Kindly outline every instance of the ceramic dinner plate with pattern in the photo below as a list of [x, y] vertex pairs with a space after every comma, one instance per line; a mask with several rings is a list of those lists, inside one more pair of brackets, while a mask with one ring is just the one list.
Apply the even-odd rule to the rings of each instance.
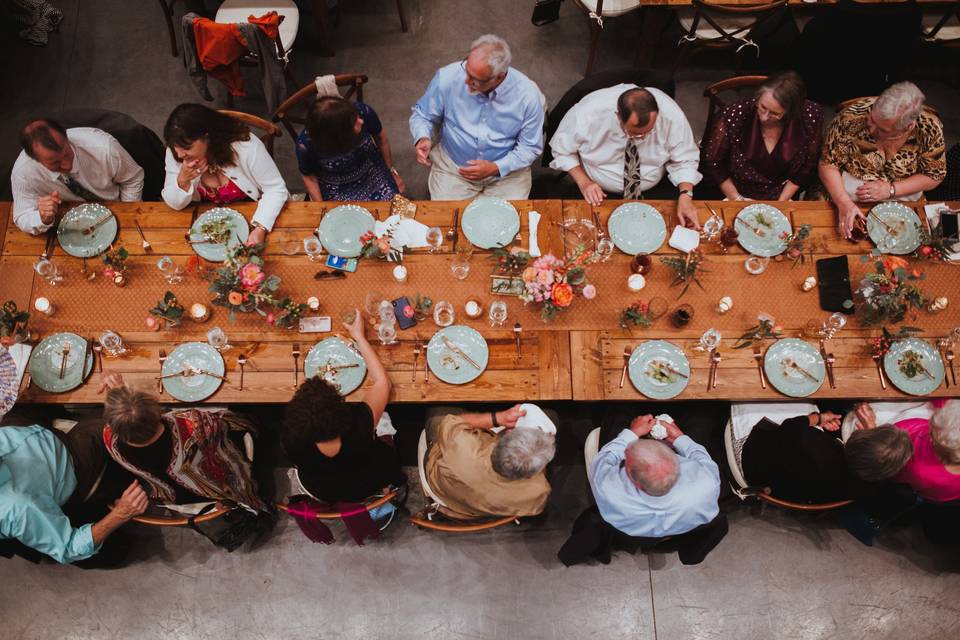
[[189, 233], [191, 241], [201, 241], [206, 239], [201, 231], [202, 225], [221, 220], [229, 220], [230, 228], [230, 240], [225, 244], [213, 242], [195, 243], [191, 245], [194, 251], [201, 257], [212, 262], [222, 262], [227, 259], [228, 247], [245, 242], [250, 234], [249, 226], [245, 218], [236, 210], [224, 207], [211, 209], [198, 216], [191, 228]]
[[890, 201], [880, 203], [873, 207], [868, 214], [866, 224], [867, 232], [870, 238], [881, 252], [891, 254], [902, 255], [911, 253], [917, 249], [921, 243], [920, 234], [920, 228], [921, 222], [914, 210], [899, 202]]
[[477, 197], [463, 211], [460, 224], [465, 236], [471, 244], [482, 249], [490, 249], [498, 247], [504, 247], [512, 243], [520, 229], [520, 217], [515, 207], [507, 201], [497, 197]]
[[661, 214], [655, 208], [648, 204], [640, 202], [629, 202], [620, 205], [612, 213], [608, 221], [607, 226], [611, 238], [618, 249], [630, 255], [635, 255], [639, 253], [653, 253], [661, 247], [667, 236], [666, 224]]
[[164, 388], [172, 397], [185, 402], [197, 402], [207, 398], [217, 391], [222, 381], [214, 376], [225, 376], [225, 365], [221, 354], [207, 343], [193, 342], [179, 345], [171, 351], [162, 368], [162, 375], [168, 375], [184, 371], [185, 375], [177, 375], [162, 379]]
[[[461, 325], [455, 325], [438, 330], [427, 344], [427, 362], [430, 369], [440, 380], [452, 384], [465, 384], [475, 379], [486, 369], [489, 359], [488, 345], [482, 335], [473, 328]], [[478, 366], [473, 366], [461, 353], [457, 353], [458, 348]]]
[[772, 257], [778, 255], [787, 249], [787, 243], [783, 236], [792, 234], [792, 227], [787, 217], [778, 209], [768, 204], [762, 203], [757, 203], [746, 206], [737, 214], [734, 225], [738, 235], [739, 244], [749, 253], [762, 257]]
[[348, 258], [361, 256], [363, 245], [359, 237], [374, 230], [374, 216], [366, 209], [357, 205], [348, 204], [335, 207], [322, 216], [318, 230], [319, 238], [323, 246], [331, 255]]
[[[318, 374], [337, 388], [341, 395], [347, 395], [356, 389], [362, 384], [367, 370], [366, 365], [361, 355], [352, 344], [337, 336], [333, 336], [320, 341], [311, 348], [304, 360], [304, 372], [306, 379]], [[343, 368], [335, 368], [339, 365], [348, 365]]]
[[[42, 340], [32, 351], [29, 363], [29, 370], [33, 383], [45, 391], [53, 393], [62, 393], [80, 386], [92, 370], [94, 354], [91, 350], [87, 352], [84, 367], [80, 361], [88, 343], [82, 337], [73, 333], [56, 333]], [[63, 363], [63, 378], [59, 375]], [[64, 345], [70, 345], [67, 350]]]
[[780, 392], [792, 397], [806, 397], [817, 391], [822, 386], [826, 373], [825, 364], [821, 355], [813, 345], [803, 340], [795, 338], [785, 338], [777, 341], [767, 349], [763, 365], [768, 381]]
[[[922, 396], [932, 393], [942, 384], [945, 373], [944, 364], [936, 348], [920, 338], [910, 337], [896, 342], [892, 344], [885, 355], [883, 364], [884, 370], [891, 382], [900, 390], [911, 395]], [[907, 360], [912, 360], [917, 364], [914, 368], [917, 372], [911, 377], [902, 369], [907, 368]]]
[[119, 226], [115, 215], [106, 207], [99, 203], [83, 203], [69, 210], [62, 218], [57, 228], [58, 242], [65, 252], [74, 257], [87, 258], [95, 257], [106, 251], [116, 238]]
[[636, 347], [630, 356], [628, 364], [628, 371], [630, 379], [635, 388], [648, 398], [655, 399], [670, 399], [682, 393], [689, 381], [690, 369], [689, 362], [682, 350], [672, 343], [664, 340], [649, 340]]

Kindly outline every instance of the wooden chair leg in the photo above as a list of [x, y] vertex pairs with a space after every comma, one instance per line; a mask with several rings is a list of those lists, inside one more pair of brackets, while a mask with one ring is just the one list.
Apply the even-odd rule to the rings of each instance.
[[591, 34], [587, 63], [584, 75], [585, 77], [591, 74], [600, 35], [602, 30], [598, 24], [592, 19], [588, 17], [588, 22], [590, 29], [590, 36]]
[[326, 26], [325, 14], [327, 9], [325, 0], [313, 0], [312, 4], [313, 8], [314, 19], [320, 40], [320, 48], [319, 55], [326, 57], [332, 57], [336, 55], [331, 45]]
[[399, 16], [401, 24], [401, 28], [402, 32], [407, 33], [408, 29], [405, 13], [403, 7], [402, 0], [396, 0], [397, 9]]
[[173, 5], [168, 6], [165, 0], [158, 0], [161, 6], [167, 26], [171, 45], [172, 57], [178, 57], [179, 55], [177, 41], [172, 18], [173, 14]]

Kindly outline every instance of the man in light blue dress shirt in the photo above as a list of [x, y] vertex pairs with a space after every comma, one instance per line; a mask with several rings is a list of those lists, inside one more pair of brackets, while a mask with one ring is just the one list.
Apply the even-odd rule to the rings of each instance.
[[[419, 164], [430, 166], [429, 187], [432, 199], [453, 200], [469, 199], [483, 194], [508, 199], [527, 199], [532, 183], [531, 166], [543, 150], [544, 97], [535, 83], [523, 74], [510, 67], [511, 53], [507, 42], [489, 33], [472, 42], [469, 56], [463, 61], [449, 64], [438, 70], [424, 94], [412, 109], [410, 128]], [[435, 125], [440, 127], [439, 145], [433, 147], [432, 138]]]
[[719, 468], [704, 448], [687, 436], [672, 422], [665, 424], [667, 435], [662, 442], [646, 438], [656, 421], [650, 414], [634, 418], [630, 426], [600, 450], [592, 462], [590, 472], [592, 490], [602, 519], [625, 534], [636, 537], [655, 538], [683, 534], [714, 520], [719, 514], [718, 500], [720, 488]]

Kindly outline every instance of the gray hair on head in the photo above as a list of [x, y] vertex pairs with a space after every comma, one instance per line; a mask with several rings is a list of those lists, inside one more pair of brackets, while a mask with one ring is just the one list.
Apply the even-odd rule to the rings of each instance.
[[555, 436], [534, 428], [514, 428], [500, 435], [491, 455], [492, 469], [502, 477], [509, 479], [529, 478], [540, 472], [552, 459], [555, 453]]
[[502, 38], [493, 34], [485, 34], [473, 41], [470, 47], [471, 53], [478, 49], [485, 48], [485, 61], [489, 66], [493, 75], [496, 76], [506, 72], [510, 66], [512, 60], [512, 56], [510, 48], [506, 41]]
[[646, 493], [652, 496], [662, 496], [667, 494], [674, 486], [679, 476], [679, 465], [677, 456], [671, 448], [662, 442], [646, 439], [641, 439], [628, 446], [625, 453], [625, 464], [628, 475], [634, 483]]
[[948, 402], [934, 413], [929, 422], [930, 438], [936, 452], [944, 464], [960, 464], [960, 401], [953, 400]]
[[916, 85], [910, 82], [901, 82], [892, 85], [882, 92], [873, 105], [872, 109], [877, 117], [886, 120], [896, 120], [898, 130], [905, 131], [915, 122], [923, 108], [925, 101], [925, 96]]

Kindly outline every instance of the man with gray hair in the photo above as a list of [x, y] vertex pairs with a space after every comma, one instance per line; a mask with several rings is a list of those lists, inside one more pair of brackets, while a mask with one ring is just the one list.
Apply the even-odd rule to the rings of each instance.
[[935, 113], [924, 106], [925, 96], [912, 82], [902, 82], [890, 86], [879, 97], [856, 100], [837, 114], [829, 127], [824, 143], [819, 169], [820, 178], [838, 210], [838, 228], [843, 237], [850, 238], [852, 229], [864, 223], [864, 215], [857, 203], [869, 203], [890, 200], [918, 200], [946, 178], [946, 155], [942, 123]]
[[544, 470], [555, 454], [555, 424], [543, 411], [533, 405], [517, 405], [500, 412], [435, 415], [427, 421], [427, 438], [430, 447], [424, 462], [424, 470], [430, 488], [442, 504], [440, 511], [451, 518], [466, 519], [490, 516], [532, 516], [543, 512], [549, 498], [550, 488]]
[[[457, 200], [483, 195], [497, 196], [506, 199], [527, 199], [532, 183], [531, 165], [543, 151], [544, 97], [535, 83], [522, 73], [510, 67], [511, 52], [508, 44], [498, 36], [488, 34], [480, 37], [471, 44], [469, 55], [462, 61], [451, 63], [438, 70], [424, 94], [411, 110], [410, 127], [418, 163], [430, 167], [429, 186], [431, 198]], [[434, 127], [439, 127], [439, 145], [433, 145]]]
[[663, 442], [646, 438], [658, 420], [651, 415], [643, 415], [633, 419], [630, 426], [600, 450], [591, 464], [590, 473], [592, 491], [603, 520], [627, 535], [640, 538], [661, 538], [685, 533], [713, 521], [719, 514], [718, 500], [720, 488], [719, 468], [705, 449], [683, 433], [674, 422], [659, 421], [667, 432]]

